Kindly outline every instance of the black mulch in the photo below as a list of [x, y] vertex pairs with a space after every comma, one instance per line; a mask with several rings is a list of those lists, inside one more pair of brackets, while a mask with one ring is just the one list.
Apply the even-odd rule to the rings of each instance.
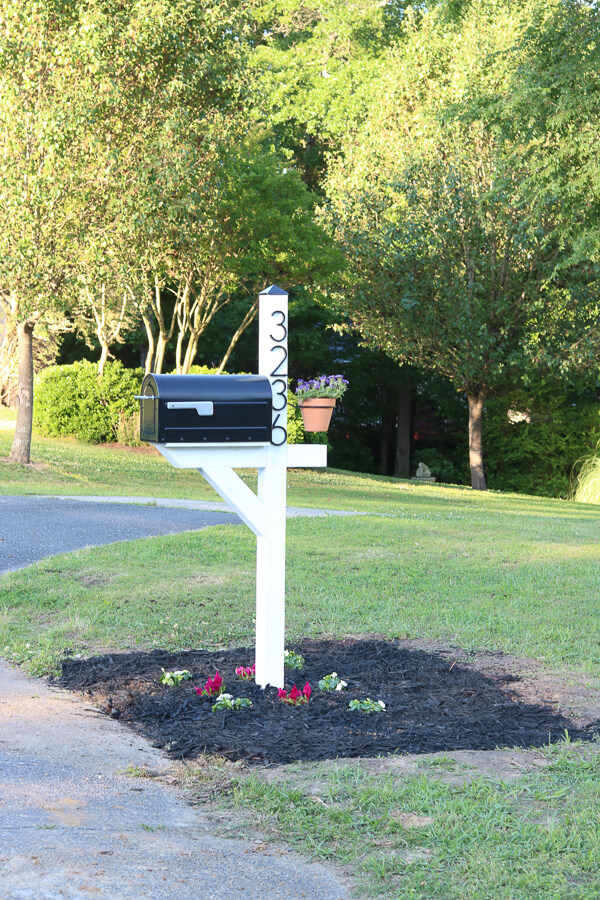
[[[292, 647], [306, 658], [302, 671], [286, 670], [286, 686], [310, 684], [314, 692], [308, 704], [291, 708], [279, 700], [275, 689], [260, 690], [254, 683], [241, 680], [233, 673], [236, 666], [253, 664], [254, 650], [244, 648], [225, 651], [154, 652], [107, 655], [83, 660], [65, 660], [60, 685], [89, 695], [106, 713], [118, 718], [176, 758], [192, 758], [206, 752], [255, 763], [287, 763], [298, 760], [321, 760], [339, 757], [371, 757], [393, 753], [416, 754], [460, 749], [489, 750], [499, 747], [536, 747], [563, 738], [567, 729], [571, 739], [591, 739], [600, 729], [598, 721], [583, 730], [545, 704], [523, 702], [511, 688], [520, 678], [510, 674], [484, 675], [470, 667], [452, 661], [447, 655], [407, 648], [381, 640], [306, 642]], [[198, 697], [193, 686], [200, 686], [219, 669], [228, 693], [253, 700], [253, 708], [235, 712], [211, 712], [212, 701]], [[159, 685], [161, 670], [190, 669], [194, 679], [172, 688]], [[366, 714], [348, 711], [350, 699], [384, 700], [386, 712]], [[318, 680], [334, 671], [349, 684], [343, 692], [319, 692]]]

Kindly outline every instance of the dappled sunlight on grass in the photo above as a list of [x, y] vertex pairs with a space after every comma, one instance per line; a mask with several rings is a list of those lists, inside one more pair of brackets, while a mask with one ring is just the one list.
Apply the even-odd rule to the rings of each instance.
[[[600, 677], [600, 555], [597, 512], [582, 504], [411, 483], [326, 470], [289, 473], [291, 505], [311, 505], [371, 512], [360, 516], [292, 519], [287, 523], [287, 638], [379, 633], [387, 636], [440, 639], [474, 648], [498, 649], [583, 668]], [[0, 580], [0, 641], [13, 648], [30, 643], [45, 666], [52, 650], [57, 657], [66, 648], [88, 653], [97, 648], [165, 647], [169, 649], [253, 642], [255, 607], [255, 538], [247, 528], [223, 526], [209, 530], [114, 544], [47, 560]], [[165, 492], [189, 496], [204, 483], [196, 472], [177, 472], [157, 457], [102, 448], [47, 441], [45, 450], [62, 458], [66, 470], [75, 459], [82, 481], [98, 490], [119, 472], [119, 490], [149, 496], [158, 484]], [[48, 492], [48, 474], [32, 472], [26, 490]], [[243, 473], [245, 481], [253, 485], [255, 473]]]

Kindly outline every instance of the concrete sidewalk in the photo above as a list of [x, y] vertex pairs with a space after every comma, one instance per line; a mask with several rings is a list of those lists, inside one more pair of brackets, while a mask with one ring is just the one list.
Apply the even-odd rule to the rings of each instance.
[[127, 776], [125, 769], [144, 766], [169, 774], [175, 767], [166, 757], [124, 726], [98, 713], [79, 697], [27, 676], [0, 660], [0, 900], [81, 900], [96, 896], [102, 900], [214, 900], [286, 898], [293, 900], [348, 900], [349, 890], [336, 875], [320, 865], [308, 863], [283, 847], [263, 844], [260, 839], [241, 841], [216, 837], [203, 809], [188, 805], [181, 791], [159, 780]]
[[[219, 512], [235, 514], [226, 503], [219, 501], [207, 501], [127, 496], [56, 495], [52, 495], [52, 499], [78, 500], [80, 501], [110, 503], [128, 504], [174, 508], [180, 508]], [[313, 517], [346, 516], [369, 515], [370, 513], [365, 512], [293, 507], [287, 506], [287, 517], [296, 517], [300, 516]]]

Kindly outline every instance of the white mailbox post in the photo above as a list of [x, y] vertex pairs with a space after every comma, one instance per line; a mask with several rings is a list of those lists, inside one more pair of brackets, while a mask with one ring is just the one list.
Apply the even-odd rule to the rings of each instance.
[[[324, 467], [327, 463], [326, 447], [322, 445], [287, 445], [288, 338], [288, 294], [276, 285], [259, 293], [259, 375], [267, 376], [271, 383], [273, 402], [272, 442], [266, 445], [228, 444], [153, 444], [175, 468], [197, 468], [202, 475], [257, 536], [256, 604], [256, 682], [261, 686], [284, 687], [285, 607], [286, 493], [287, 468]], [[256, 495], [235, 472], [235, 468], [258, 468], [258, 487]]]

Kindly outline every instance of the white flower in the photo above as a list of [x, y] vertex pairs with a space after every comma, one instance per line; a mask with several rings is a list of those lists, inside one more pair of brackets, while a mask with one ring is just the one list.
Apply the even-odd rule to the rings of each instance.
[[346, 681], [341, 680], [336, 686], [335, 690], [340, 691], [344, 689], [347, 685]]
[[220, 693], [219, 699], [226, 700], [231, 700], [233, 699], [233, 695], [226, 693], [222, 693], [221, 695]]
[[382, 709], [385, 709], [385, 703], [383, 701], [379, 700], [378, 703]]

